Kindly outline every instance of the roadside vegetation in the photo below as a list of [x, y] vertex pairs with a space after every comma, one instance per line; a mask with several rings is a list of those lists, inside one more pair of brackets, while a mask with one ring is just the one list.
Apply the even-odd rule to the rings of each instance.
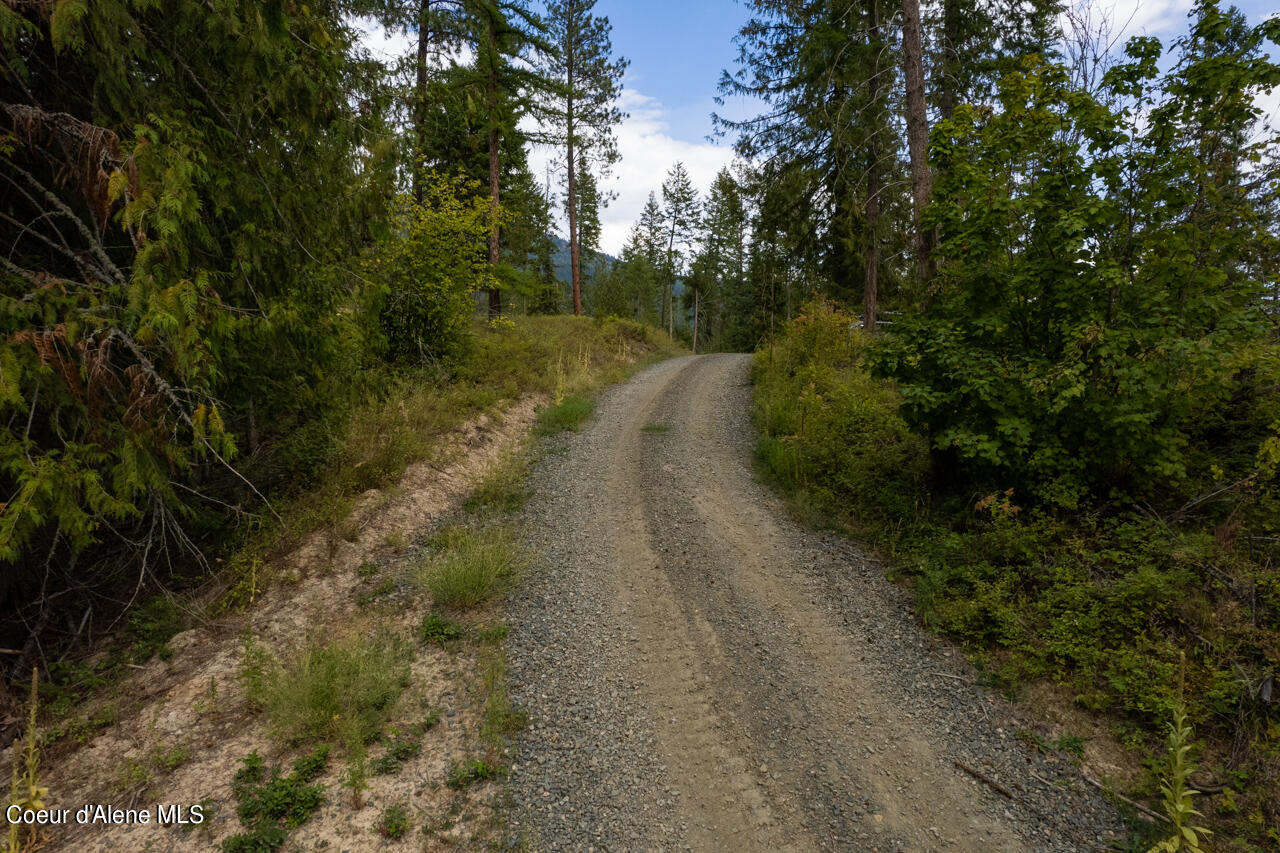
[[[1188, 459], [1202, 460], [1184, 491], [1163, 490], [1123, 499], [1116, 493], [1069, 508], [1037, 500], [997, 474], [960, 476], [903, 417], [903, 395], [894, 381], [879, 375], [895, 341], [877, 342], [858, 329], [856, 316], [814, 302], [755, 357], [754, 373], [761, 467], [789, 494], [797, 511], [818, 523], [834, 524], [878, 545], [894, 572], [911, 584], [923, 622], [961, 642], [990, 681], [1015, 695], [1032, 680], [1050, 679], [1075, 706], [1097, 715], [1149, 771], [1129, 795], [1148, 799], [1160, 811], [1161, 783], [1207, 792], [1194, 800], [1221, 849], [1258, 850], [1275, 844], [1280, 786], [1280, 741], [1272, 688], [1280, 638], [1275, 532], [1280, 526], [1276, 473], [1267, 453], [1269, 429], [1280, 416], [1274, 396], [1243, 394], [1229, 421], [1200, 414], [1182, 447]], [[1274, 386], [1280, 379], [1272, 347], [1238, 378], [1245, 388]], [[1172, 723], [1178, 736], [1169, 766], [1163, 743]], [[1183, 745], [1198, 752], [1199, 772], [1190, 775]], [[1146, 837], [1160, 837], [1164, 825], [1144, 827]]]

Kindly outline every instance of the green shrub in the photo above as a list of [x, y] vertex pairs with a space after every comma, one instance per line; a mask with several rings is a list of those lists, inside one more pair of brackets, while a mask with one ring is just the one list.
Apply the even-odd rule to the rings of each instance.
[[447, 786], [455, 790], [460, 790], [474, 783], [498, 779], [505, 776], [505, 770], [482, 759], [473, 759], [462, 762], [452, 762], [446, 778]]
[[158, 595], [149, 599], [129, 614], [128, 631], [132, 644], [130, 655], [133, 663], [144, 663], [158, 653], [165, 660], [173, 654], [167, 643], [175, 635], [185, 629], [187, 622], [186, 616], [174, 600], [167, 595]]
[[282, 847], [289, 831], [306, 822], [324, 800], [323, 787], [308, 784], [324, 772], [329, 752], [328, 746], [322, 746], [295, 762], [293, 772], [282, 776], [279, 767], [268, 768], [256, 750], [244, 759], [232, 782], [232, 792], [237, 802], [237, 814], [241, 823], [249, 831], [227, 838], [221, 845], [222, 853], [272, 853]]
[[425, 182], [428, 194], [421, 205], [401, 198], [392, 228], [395, 235], [371, 261], [372, 271], [387, 284], [379, 317], [389, 356], [398, 361], [417, 363], [457, 357], [465, 345], [474, 291], [496, 284], [489, 271], [485, 249], [491, 218], [488, 202], [480, 194], [470, 193], [460, 179], [434, 179]]

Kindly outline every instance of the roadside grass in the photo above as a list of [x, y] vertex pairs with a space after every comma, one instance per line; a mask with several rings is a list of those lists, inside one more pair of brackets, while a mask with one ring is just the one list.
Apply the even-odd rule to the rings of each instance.
[[[298, 469], [316, 472], [272, 498], [277, 519], [264, 514], [248, 517], [242, 545], [227, 557], [218, 609], [232, 609], [253, 603], [278, 577], [276, 559], [296, 547], [313, 531], [328, 530], [331, 549], [359, 534], [345, 522], [358, 495], [394, 483], [410, 464], [435, 457], [444, 447], [449, 433], [469, 420], [529, 394], [546, 394], [558, 402], [540, 413], [538, 430], [575, 429], [593, 410], [590, 394], [602, 385], [623, 379], [641, 366], [679, 354], [684, 349], [659, 330], [627, 320], [561, 316], [527, 316], [501, 324], [475, 323], [469, 348], [455, 364], [379, 373], [364, 383], [375, 390], [314, 441], [315, 448], [297, 462]], [[478, 495], [476, 504], [520, 502], [520, 496], [495, 481], [491, 491]], [[505, 470], [501, 475], [514, 479], [518, 474]]]
[[539, 414], [535, 432], [544, 436], [566, 431], [577, 432], [585, 421], [595, 412], [595, 401], [579, 395], [569, 395], [557, 404], [542, 410]]
[[508, 674], [505, 650], [496, 644], [484, 656], [481, 663], [485, 696], [482, 735], [494, 755], [499, 754], [507, 739], [525, 729], [529, 723], [528, 714], [513, 704], [508, 693]]
[[439, 553], [427, 556], [417, 567], [418, 582], [429, 591], [435, 605], [454, 610], [469, 610], [484, 604], [508, 590], [525, 568], [528, 559], [512, 533], [504, 527], [494, 526], [475, 527], [455, 526], [444, 530], [434, 538], [442, 547]]
[[525, 451], [521, 448], [504, 455], [491, 467], [471, 494], [464, 500], [463, 507], [468, 513], [479, 514], [489, 513], [509, 514], [521, 511], [528, 497], [528, 493], [525, 487], [528, 471], [528, 459]]
[[240, 677], [244, 683], [247, 698], [265, 713], [273, 736], [285, 744], [316, 743], [340, 743], [351, 756], [360, 753], [365, 743], [375, 738], [410, 679], [409, 666], [413, 653], [411, 644], [395, 634], [387, 632], [339, 640], [329, 644], [313, 642], [290, 659], [282, 662], [251, 638], [246, 643]]

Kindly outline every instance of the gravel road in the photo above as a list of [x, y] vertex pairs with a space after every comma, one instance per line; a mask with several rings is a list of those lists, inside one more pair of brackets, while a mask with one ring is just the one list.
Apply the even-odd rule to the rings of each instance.
[[1019, 738], [1018, 710], [979, 686], [962, 655], [917, 626], [907, 593], [884, 579], [882, 567], [854, 541], [797, 525], [771, 493], [753, 479], [748, 355], [709, 355], [669, 360], [604, 393], [594, 422], [545, 454], [535, 470], [527, 530], [539, 566], [512, 603], [510, 657], [513, 696], [534, 721], [520, 740], [510, 779], [509, 841], [541, 850], [681, 850], [1056, 851], [1101, 849], [1122, 831], [1115, 813], [1067, 762], [1048, 763]]

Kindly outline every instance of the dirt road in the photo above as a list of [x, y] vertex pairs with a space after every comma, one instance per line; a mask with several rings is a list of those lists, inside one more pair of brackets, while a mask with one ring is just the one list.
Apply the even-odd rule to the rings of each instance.
[[528, 523], [540, 566], [513, 607], [511, 651], [514, 698], [532, 713], [533, 725], [522, 740], [511, 778], [510, 835], [540, 850], [1079, 850], [1100, 849], [1120, 828], [1112, 811], [1069, 762], [1040, 754], [1015, 735], [1023, 727], [1013, 707], [973, 684], [974, 674], [957, 651], [917, 627], [907, 594], [884, 579], [882, 568], [853, 542], [800, 527], [753, 476], [748, 356], [712, 355], [666, 361], [605, 394], [596, 421], [538, 464]]

